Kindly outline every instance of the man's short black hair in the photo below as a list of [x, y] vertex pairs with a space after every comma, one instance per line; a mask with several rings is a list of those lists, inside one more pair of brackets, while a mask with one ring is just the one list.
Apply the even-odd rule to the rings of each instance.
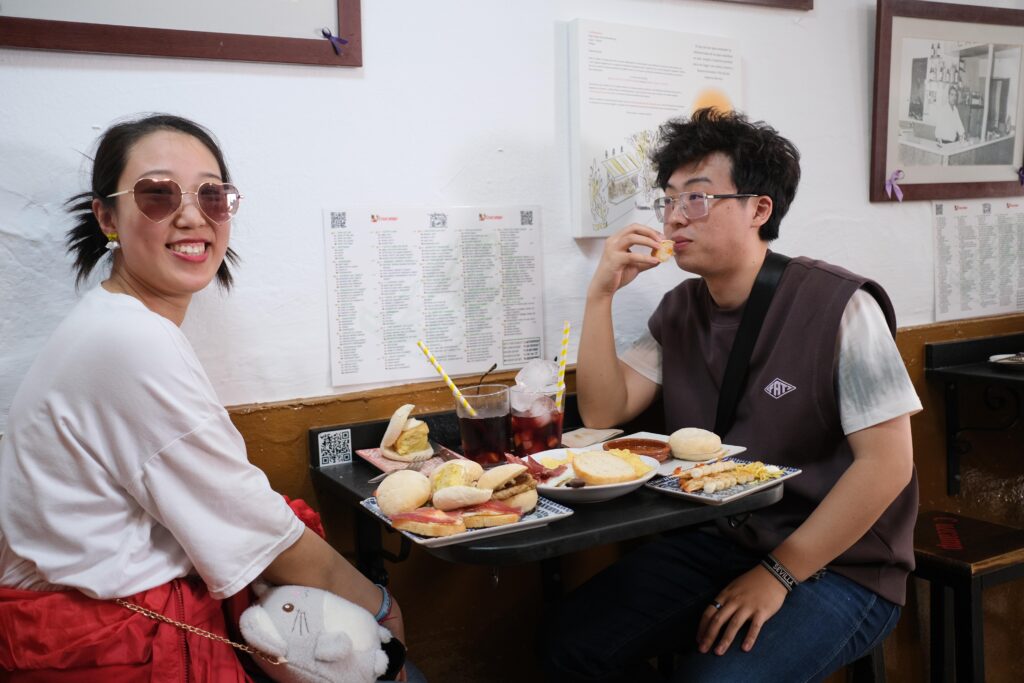
[[770, 196], [773, 202], [772, 216], [760, 227], [759, 235], [762, 240], [771, 241], [778, 237], [780, 224], [795, 196], [800, 177], [800, 153], [793, 144], [765, 122], [750, 122], [743, 114], [736, 112], [722, 112], [713, 108], [704, 108], [694, 112], [689, 119], [685, 117], [671, 120], [661, 127], [658, 145], [650, 157], [657, 172], [657, 183], [664, 191], [672, 174], [681, 167], [698, 163], [713, 153], [720, 152], [731, 160], [733, 181], [737, 193], [750, 193]]

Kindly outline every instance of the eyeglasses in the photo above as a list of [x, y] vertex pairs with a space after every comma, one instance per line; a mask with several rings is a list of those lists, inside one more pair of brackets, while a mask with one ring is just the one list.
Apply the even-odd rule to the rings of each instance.
[[685, 192], [675, 198], [666, 196], [660, 197], [654, 200], [653, 205], [657, 219], [664, 223], [674, 210], [680, 209], [685, 217], [690, 220], [702, 218], [709, 213], [709, 200], [716, 199], [757, 197], [757, 194], [707, 194], [703, 192]]
[[223, 224], [236, 214], [242, 196], [234, 185], [228, 183], [206, 182], [200, 185], [196, 191], [184, 191], [175, 180], [143, 178], [136, 182], [132, 189], [115, 192], [106, 197], [111, 198], [131, 193], [140, 212], [154, 222], [163, 221], [177, 211], [181, 205], [183, 195], [192, 194], [196, 196], [197, 204], [203, 215], [216, 224]]

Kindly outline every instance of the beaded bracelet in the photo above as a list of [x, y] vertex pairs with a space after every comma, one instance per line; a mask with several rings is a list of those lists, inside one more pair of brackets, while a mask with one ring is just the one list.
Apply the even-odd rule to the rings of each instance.
[[392, 606], [392, 599], [389, 591], [382, 584], [374, 584], [381, 590], [383, 597], [382, 602], [374, 618], [379, 623], [383, 622], [390, 614]]
[[786, 589], [788, 593], [801, 583], [791, 574], [787, 568], [770, 553], [759, 563], [765, 567]]

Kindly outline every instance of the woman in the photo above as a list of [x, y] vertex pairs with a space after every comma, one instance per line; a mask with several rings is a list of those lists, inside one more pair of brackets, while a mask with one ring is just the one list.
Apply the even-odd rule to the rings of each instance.
[[129, 603], [222, 636], [227, 632], [221, 601], [241, 594], [254, 579], [328, 589], [366, 608], [404, 641], [401, 611], [382, 588], [368, 581], [296, 517], [262, 472], [247, 461], [244, 442], [221, 405], [180, 327], [192, 297], [216, 277], [221, 287], [231, 286], [229, 228], [242, 196], [230, 182], [221, 150], [206, 130], [180, 117], [155, 115], [112, 126], [100, 141], [93, 166], [92, 191], [70, 200], [79, 221], [67, 236], [80, 283], [107, 253], [113, 255], [110, 276], [84, 296], [42, 350], [13, 399], [7, 433], [0, 442], [0, 669], [13, 671], [9, 680], [84, 681], [156, 680], [243, 681], [247, 678], [230, 647], [129, 610]]

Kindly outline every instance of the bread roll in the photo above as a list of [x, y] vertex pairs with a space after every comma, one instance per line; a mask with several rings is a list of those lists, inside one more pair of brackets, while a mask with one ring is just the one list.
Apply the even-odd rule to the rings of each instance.
[[428, 442], [429, 428], [426, 423], [414, 418], [409, 417], [413, 408], [413, 404], [406, 404], [399, 407], [393, 415], [386, 429], [380, 445], [381, 454], [388, 459], [405, 462], [417, 462], [429, 459], [433, 456], [433, 449]]
[[467, 529], [482, 528], [487, 528], [509, 524], [519, 521], [521, 515], [517, 514], [479, 513], [463, 515], [463, 521]]
[[396, 409], [391, 418], [382, 439], [380, 446], [391, 448], [397, 441], [414, 407], [414, 404], [405, 404]]
[[517, 509], [524, 515], [533, 511], [536, 507], [538, 503], [538, 494], [536, 489], [534, 488], [506, 498], [502, 502], [512, 507]]
[[446, 511], [468, 506], [483, 503], [491, 499], [492, 493], [491, 489], [483, 489], [472, 486], [458, 485], [442, 488], [433, 493], [432, 503], [435, 508]]
[[527, 471], [526, 465], [512, 464], [506, 464], [494, 467], [485, 471], [478, 480], [477, 486], [481, 488], [493, 489], [497, 489], [501, 487]]
[[452, 535], [466, 531], [466, 527], [460, 516], [451, 515], [443, 511], [432, 508], [420, 508], [413, 511], [400, 514], [392, 519], [393, 528], [406, 531], [424, 536], [437, 537]]
[[515, 523], [521, 518], [521, 512], [502, 503], [496, 503], [492, 502], [464, 510], [461, 514], [464, 523], [467, 529], [478, 528], [486, 528]]
[[660, 261], [665, 262], [674, 256], [674, 242], [671, 240], [662, 240], [660, 243], [658, 248], [652, 251], [652, 255]]
[[418, 472], [407, 470], [400, 470], [390, 474], [379, 484], [376, 494], [377, 503], [382, 512], [389, 517], [400, 513], [409, 512], [422, 506], [430, 499], [431, 491], [430, 483], [426, 476]]
[[606, 451], [589, 451], [575, 455], [573, 462], [573, 469], [576, 475], [587, 484], [593, 486], [620, 483], [636, 480], [637, 476], [632, 465]]
[[723, 456], [724, 452], [720, 437], [712, 432], [702, 429], [689, 427], [677, 430], [669, 437], [669, 445], [674, 458], [690, 461], [702, 461]]

